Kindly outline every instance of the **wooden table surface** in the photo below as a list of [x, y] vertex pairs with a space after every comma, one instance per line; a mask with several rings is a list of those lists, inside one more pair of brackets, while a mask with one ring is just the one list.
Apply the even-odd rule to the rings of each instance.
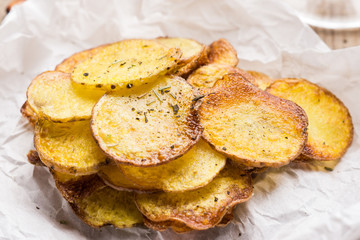
[[[339, 31], [322, 29], [314, 28], [315, 31], [326, 44], [332, 49], [338, 49], [350, 47], [355, 46], [359, 46], [360, 44], [360, 29], [347, 31]], [[6, 6], [12, 1], [10, 0], [0, 0], [0, 22], [5, 17], [6, 13]]]

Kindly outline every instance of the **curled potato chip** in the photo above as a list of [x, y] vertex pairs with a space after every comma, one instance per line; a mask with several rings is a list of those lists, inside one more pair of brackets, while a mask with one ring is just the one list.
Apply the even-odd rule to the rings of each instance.
[[208, 91], [199, 110], [201, 123], [204, 128], [203, 137], [220, 152], [232, 159], [250, 167], [279, 167], [287, 164], [301, 153], [307, 138], [306, 128], [308, 124], [307, 118], [305, 112], [297, 105], [290, 101], [278, 98], [263, 91], [253, 85], [238, 74], [228, 74], [221, 80], [217, 81], [214, 87]]
[[59, 71], [67, 73], [72, 73], [73, 70], [75, 65], [78, 63], [83, 61], [91, 57], [99, 52], [105, 47], [108, 45], [103, 45], [90, 49], [86, 50], [76, 53], [71, 56], [67, 58], [61, 63], [56, 66], [55, 71]]
[[247, 71], [253, 78], [255, 80], [251, 81], [251, 82], [256, 86], [263, 90], [264, 90], [269, 86], [276, 80], [269, 77], [269, 76], [263, 73], [255, 71]]
[[181, 76], [188, 74], [191, 71], [196, 68], [199, 64], [199, 60], [202, 55], [205, 51], [205, 46], [202, 44], [196, 41], [191, 39], [181, 38], [173, 38], [161, 37], [163, 38], [158, 38], [157, 41], [169, 48], [178, 48], [181, 50], [182, 54], [179, 64], [181, 66], [175, 72], [176, 75]]
[[138, 167], [127, 165], [118, 165], [126, 177], [135, 183], [149, 188], [160, 189], [167, 192], [186, 191], [204, 186], [210, 182], [224, 167], [226, 163], [226, 157], [215, 151], [205, 141], [201, 140], [185, 154], [179, 158], [165, 164], [153, 167]]
[[127, 179], [118, 167], [113, 165], [109, 165], [107, 166], [101, 167], [98, 173], [98, 174], [107, 185], [117, 190], [124, 191], [130, 191], [149, 192], [153, 192], [157, 190], [156, 188], [139, 185]]
[[82, 121], [63, 123], [55, 123], [45, 120], [40, 120], [35, 127], [35, 134], [34, 141], [36, 149], [38, 152], [43, 163], [50, 168], [56, 171], [69, 174], [73, 174], [86, 175], [97, 172], [99, 166], [107, 163], [105, 156], [97, 145], [92, 136], [90, 130], [89, 121]]
[[307, 142], [300, 158], [305, 158], [317, 160], [335, 160], [342, 157], [351, 143], [353, 138], [353, 123], [349, 111], [341, 101], [329, 91], [303, 79], [282, 79], [274, 82], [266, 91], [276, 96], [293, 101], [304, 109], [309, 119], [308, 136]]
[[129, 89], [127, 92], [114, 92], [104, 95], [94, 107], [91, 123], [92, 132], [100, 147], [110, 158], [119, 163], [125, 163], [137, 166], [148, 166], [161, 164], [174, 159], [182, 155], [190, 149], [198, 140], [202, 131], [197, 114], [197, 107], [191, 87], [188, 83], [179, 77], [163, 76], [154, 84], [145, 85], [138, 88]]
[[213, 42], [208, 48], [208, 59], [209, 63], [213, 63], [227, 65], [235, 67], [238, 63], [239, 62], [235, 48], [225, 39], [220, 39], [218, 40]]
[[156, 41], [150, 40], [125, 40], [107, 46], [90, 58], [86, 59], [75, 66], [71, 76], [72, 81], [77, 84], [84, 85], [90, 88], [99, 88], [107, 90], [112, 90], [124, 88], [129, 88], [156, 81], [159, 75], [163, 75], [175, 68], [176, 68], [181, 56], [181, 50], [173, 48], [169, 49]]
[[56, 122], [65, 122], [79, 120], [90, 119], [92, 108], [104, 93], [103, 91], [97, 90], [80, 89], [72, 85], [69, 74], [60, 72], [48, 71], [37, 76], [31, 83], [27, 91], [28, 103], [33, 111], [34, 111], [36, 116]]
[[145, 217], [154, 222], [173, 221], [178, 221], [193, 229], [199, 230], [211, 228], [220, 222], [223, 218], [235, 205], [248, 200], [252, 194], [252, 189], [251, 178], [248, 174], [233, 167], [225, 167], [221, 172], [214, 180], [204, 187], [199, 189], [178, 193], [163, 193], [141, 194], [136, 194], [135, 200], [139, 210]]
[[[129, 192], [118, 191], [106, 186], [96, 174], [87, 176], [76, 177], [73, 179], [64, 181], [64, 174], [55, 172], [53, 175], [58, 189], [63, 196], [69, 203], [76, 215], [89, 225], [95, 227], [101, 227], [110, 224], [118, 228], [131, 227], [139, 224], [143, 222], [143, 218], [141, 214], [137, 209], [133, 198], [133, 194]], [[62, 180], [58, 180], [60, 176]]]
[[200, 89], [205, 89], [212, 88], [217, 80], [221, 79], [227, 74], [233, 73], [237, 73], [243, 76], [249, 81], [253, 83], [253, 78], [251, 75], [244, 71], [238, 68], [227, 65], [221, 64], [210, 64], [203, 66], [194, 71], [187, 79], [187, 80], [192, 86], [197, 88]]
[[115, 227], [119, 228], [132, 227], [143, 223], [143, 218], [141, 214], [138, 210], [134, 202], [134, 198], [132, 192], [118, 191], [108, 187], [104, 187], [92, 192], [82, 199], [70, 204], [76, 214], [86, 223], [94, 227], [100, 227], [111, 224]]
[[27, 101], [22, 105], [22, 106], [20, 111], [23, 117], [24, 117], [29, 121], [32, 126], [35, 126], [37, 120], [37, 116], [35, 112], [32, 110]]

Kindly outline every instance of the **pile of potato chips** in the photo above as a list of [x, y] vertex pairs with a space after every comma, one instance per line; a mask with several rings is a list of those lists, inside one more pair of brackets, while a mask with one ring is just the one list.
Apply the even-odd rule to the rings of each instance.
[[27, 92], [27, 100], [21, 109], [22, 114], [35, 126], [34, 142], [36, 150], [29, 151], [28, 158], [31, 163], [48, 167], [60, 192], [80, 218], [89, 225], [99, 227], [110, 224], [118, 228], [129, 227], [141, 224], [160, 231], [172, 228], [176, 233], [227, 225], [233, 218], [232, 212], [235, 206], [250, 199], [252, 195], [252, 173], [262, 172], [269, 167], [281, 167], [293, 161], [331, 161], [340, 159], [352, 142], [353, 126], [349, 112], [342, 102], [327, 90], [303, 79], [273, 79], [262, 73], [242, 70], [236, 67], [238, 60], [234, 47], [223, 38], [207, 46], [191, 39], [177, 38], [159, 38], [151, 40], [137, 39], [125, 40], [77, 53], [64, 60], [55, 70], [42, 73], [31, 82]]

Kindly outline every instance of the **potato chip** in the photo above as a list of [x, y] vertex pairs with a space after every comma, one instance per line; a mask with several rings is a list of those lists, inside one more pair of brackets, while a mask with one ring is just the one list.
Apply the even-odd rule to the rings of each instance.
[[93, 227], [100, 227], [111, 224], [118, 228], [131, 227], [143, 223], [143, 218], [140, 212], [138, 211], [133, 198], [133, 194], [129, 192], [118, 191], [104, 185], [100, 178], [96, 175], [84, 176], [76, 181], [67, 182], [63, 183], [58, 180], [56, 185], [59, 190], [75, 212], [84, 222]]
[[70, 204], [76, 214], [87, 224], [94, 227], [100, 227], [111, 224], [115, 227], [120, 228], [132, 227], [143, 223], [143, 218], [141, 214], [138, 210], [134, 202], [133, 193], [129, 192], [115, 190], [109, 187], [105, 187], [93, 192], [79, 201]]
[[48, 71], [37, 76], [30, 85], [27, 92], [28, 102], [31, 108], [36, 114], [36, 116], [56, 122], [65, 122], [79, 120], [90, 119], [92, 108], [104, 93], [103, 91], [99, 90], [80, 89], [72, 85], [69, 74], [60, 72]]
[[198, 140], [201, 134], [202, 129], [199, 124], [199, 120], [197, 114], [197, 107], [191, 87], [188, 83], [179, 77], [164, 76], [155, 83], [136, 88], [130, 89], [125, 92], [115, 92], [109, 93], [102, 97], [94, 108], [91, 124], [92, 132], [100, 147], [110, 158], [119, 163], [125, 163], [137, 166], [148, 166], [161, 164], [174, 159], [182, 155], [190, 149]]
[[225, 214], [236, 205], [249, 199], [252, 194], [252, 190], [251, 177], [246, 173], [232, 167], [226, 167], [214, 180], [204, 187], [199, 189], [185, 192], [168, 193], [136, 194], [135, 200], [139, 210], [145, 217], [154, 222], [171, 221], [178, 221], [193, 229], [199, 230], [211, 228], [220, 222]]
[[205, 141], [201, 140], [185, 154], [181, 157], [174, 160], [168, 163], [153, 167], [138, 167], [127, 165], [118, 165], [126, 177], [135, 183], [149, 188], [160, 189], [167, 192], [186, 191], [202, 187], [209, 183], [224, 167], [226, 163], [226, 157], [215, 151]]
[[238, 63], [239, 62], [235, 48], [225, 39], [220, 39], [218, 40], [213, 42], [208, 48], [208, 57], [209, 63], [213, 63], [227, 65], [235, 67]]
[[255, 86], [256, 86], [263, 90], [264, 90], [269, 86], [276, 80], [271, 78], [270, 77], [263, 73], [255, 71], [247, 71], [253, 78], [255, 80], [251, 81]]
[[308, 124], [305, 112], [297, 105], [290, 101], [278, 98], [263, 91], [253, 85], [238, 74], [228, 74], [221, 80], [217, 81], [215, 85], [206, 95], [200, 108], [199, 112], [201, 123], [204, 128], [203, 137], [220, 152], [232, 159], [250, 167], [279, 167], [287, 164], [301, 153], [307, 138], [306, 128]]
[[201, 56], [205, 51], [205, 46], [202, 44], [196, 41], [191, 39], [181, 38], [173, 38], [161, 37], [163, 38], [158, 38], [157, 41], [169, 48], [178, 48], [181, 50], [182, 54], [179, 64], [180, 68], [175, 71], [175, 75], [182, 76], [187, 74], [194, 69], [199, 65], [199, 60]]
[[37, 150], [43, 163], [50, 168], [56, 171], [69, 174], [73, 174], [86, 175], [97, 172], [99, 166], [107, 163], [106, 158], [94, 140], [91, 134], [89, 121], [81, 121], [65, 123], [54, 123], [46, 120], [38, 121], [38, 122], [35, 128], [35, 135], [34, 142]]
[[89, 58], [79, 63], [75, 66], [71, 76], [72, 81], [77, 84], [86, 86], [90, 88], [99, 88], [107, 90], [112, 90], [137, 86], [156, 81], [159, 75], [163, 75], [176, 68], [181, 56], [181, 50], [173, 48], [169, 49], [156, 41], [148, 40], [125, 40], [104, 47], [101, 51]]
[[274, 82], [266, 91], [279, 97], [290, 100], [296, 103], [304, 109], [309, 119], [308, 136], [308, 140], [302, 153], [306, 158], [317, 160], [335, 160], [342, 157], [351, 143], [353, 138], [353, 125], [351, 117], [348, 110], [343, 103], [330, 92], [329, 91], [303, 79], [282, 79]]
[[107, 185], [117, 190], [124, 191], [130, 191], [149, 192], [153, 192], [157, 190], [157, 189], [150, 187], [142, 186], [135, 183], [126, 178], [119, 168], [116, 166], [112, 165], [108, 165], [108, 166], [101, 167], [98, 173], [98, 174]]
[[55, 71], [59, 71], [67, 73], [72, 73], [73, 70], [75, 65], [78, 63], [83, 61], [91, 57], [101, 51], [104, 47], [109, 46], [107, 45], [103, 45], [90, 49], [86, 50], [76, 53], [71, 56], [67, 58], [61, 63], [56, 66]]
[[23, 117], [24, 117], [29, 121], [32, 126], [35, 126], [37, 120], [37, 116], [35, 112], [32, 110], [27, 101], [22, 105], [22, 106], [20, 111]]
[[210, 64], [201, 67], [194, 71], [187, 79], [188, 82], [194, 87], [200, 89], [205, 89], [212, 88], [217, 80], [221, 79], [227, 74], [233, 73], [237, 73], [243, 76], [249, 81], [253, 83], [254, 79], [251, 75], [244, 71], [238, 68], [227, 65], [219, 64]]

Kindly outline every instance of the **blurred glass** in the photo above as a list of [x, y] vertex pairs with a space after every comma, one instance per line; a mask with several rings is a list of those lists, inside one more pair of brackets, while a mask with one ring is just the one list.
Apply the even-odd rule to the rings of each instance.
[[335, 29], [339, 30], [352, 29], [360, 28], [360, 0], [280, 0], [287, 3], [291, 6], [296, 10], [303, 21], [310, 25], [317, 27], [329, 29]]

